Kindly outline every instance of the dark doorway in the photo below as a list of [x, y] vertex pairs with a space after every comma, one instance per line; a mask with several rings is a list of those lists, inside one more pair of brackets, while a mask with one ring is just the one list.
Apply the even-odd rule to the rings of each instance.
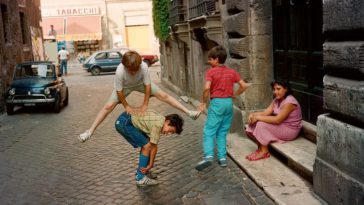
[[284, 78], [289, 79], [294, 91], [294, 95], [301, 104], [304, 119], [316, 125], [317, 116], [323, 113], [323, 96], [322, 92], [323, 88], [323, 77], [325, 73], [323, 67], [323, 59], [322, 48], [323, 44], [322, 23], [322, 0], [273, 0], [273, 39], [274, 47], [273, 51], [274, 59], [274, 78]]

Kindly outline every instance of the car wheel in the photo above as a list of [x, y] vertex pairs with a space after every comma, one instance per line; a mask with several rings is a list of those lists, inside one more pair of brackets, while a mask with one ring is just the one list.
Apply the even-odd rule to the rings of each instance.
[[13, 115], [14, 113], [14, 105], [8, 104], [6, 104], [6, 111], [8, 115]]
[[68, 86], [66, 89], [66, 94], [65, 99], [63, 103], [64, 106], [67, 106], [69, 101], [69, 97]]
[[149, 60], [144, 60], [142, 61], [146, 63], [149, 68], [151, 64]]
[[60, 107], [61, 102], [59, 101], [61, 101], [60, 96], [58, 93], [55, 98], [55, 101], [53, 105], [53, 110], [55, 113], [59, 113], [60, 111], [61, 105]]
[[101, 69], [98, 67], [94, 67], [91, 69], [91, 73], [93, 76], [100, 75]]

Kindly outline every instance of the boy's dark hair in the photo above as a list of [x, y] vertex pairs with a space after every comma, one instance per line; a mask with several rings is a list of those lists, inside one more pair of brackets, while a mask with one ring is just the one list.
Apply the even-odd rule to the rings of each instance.
[[142, 57], [135, 51], [127, 51], [122, 57], [122, 63], [126, 68], [130, 70], [137, 71], [141, 68], [140, 67], [142, 61]]
[[225, 48], [223, 46], [219, 45], [220, 46], [216, 46], [210, 49], [208, 53], [208, 58], [218, 59], [220, 64], [224, 64], [226, 60], [227, 56], [227, 52]]
[[172, 114], [165, 116], [165, 119], [170, 121], [169, 125], [175, 127], [176, 129], [176, 133], [179, 134], [183, 131], [183, 127], [184, 121], [182, 117], [177, 114]]
[[292, 95], [293, 93], [293, 92], [290, 85], [289, 80], [285, 79], [276, 79], [270, 84], [273, 90], [275, 84], [279, 85], [285, 88], [286, 90], [287, 88], [287, 92], [285, 96], [286, 98], [288, 95]]

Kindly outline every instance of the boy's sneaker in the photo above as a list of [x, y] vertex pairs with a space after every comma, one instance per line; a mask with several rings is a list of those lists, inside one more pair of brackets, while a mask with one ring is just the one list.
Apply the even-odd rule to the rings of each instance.
[[153, 173], [152, 171], [148, 171], [146, 174], [147, 177], [151, 179], [157, 179], [158, 178], [157, 174]]
[[146, 176], [145, 176], [141, 179], [136, 181], [137, 186], [150, 186], [157, 185], [158, 183], [158, 181], [154, 179], [151, 179]]
[[225, 159], [220, 159], [219, 158], [218, 163], [221, 167], [227, 167], [227, 160]]
[[199, 162], [195, 168], [196, 170], [201, 171], [210, 166], [211, 164], [212, 166], [212, 162], [211, 161], [203, 160], [200, 162]]
[[90, 138], [92, 134], [91, 134], [90, 130], [86, 130], [85, 132], [79, 135], [78, 139], [82, 142], [84, 142]]
[[196, 120], [201, 114], [201, 112], [199, 111], [190, 111], [189, 110], [188, 115], [191, 119]]

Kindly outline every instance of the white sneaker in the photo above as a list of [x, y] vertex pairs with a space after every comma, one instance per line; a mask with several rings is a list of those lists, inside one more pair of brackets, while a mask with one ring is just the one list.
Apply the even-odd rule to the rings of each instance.
[[201, 114], [201, 112], [199, 111], [190, 111], [189, 110], [188, 115], [191, 119], [196, 120]]
[[137, 186], [150, 186], [157, 185], [158, 183], [158, 181], [154, 179], [151, 179], [146, 176], [145, 176], [141, 179], [136, 181]]
[[149, 170], [146, 174], [147, 177], [151, 179], [157, 179], [158, 178], [157, 174], [153, 173], [155, 172], [150, 171]]
[[86, 130], [84, 133], [80, 134], [78, 138], [80, 140], [78, 141], [84, 142], [90, 138], [92, 134], [90, 131], [91, 130]]

